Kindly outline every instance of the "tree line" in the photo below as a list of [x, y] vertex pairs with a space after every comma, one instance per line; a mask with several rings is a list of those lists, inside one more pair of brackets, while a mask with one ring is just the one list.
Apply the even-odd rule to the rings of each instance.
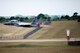
[[[7, 17], [0, 16], [0, 22], [5, 22], [11, 20], [15, 20], [13, 19], [20, 21], [27, 22], [31, 22], [34, 18], [38, 17], [39, 19], [41, 17], [45, 20], [43, 21], [49, 20], [47, 21], [52, 20], [54, 21], [59, 20], [78, 20], [76, 21], [80, 22], [80, 14], [79, 16], [77, 12], [75, 12], [75, 14], [74, 12], [72, 16], [67, 15], [63, 16], [63, 15], [60, 17], [56, 16], [50, 17], [52, 16], [46, 15], [41, 13], [36, 16], [31, 17], [33, 18], [26, 17], [28, 16], [24, 17], [16, 16], [12, 16], [9, 18], [5, 18]], [[53, 17], [54, 17], [54, 18], [53, 19]]]
[[70, 20], [78, 20], [76, 21], [80, 22], [80, 14], [79, 16], [77, 12], [75, 12], [75, 14], [74, 12], [72, 16], [67, 15], [63, 16], [61, 16], [61, 19]]
[[16, 20], [24, 22], [29, 22], [33, 20], [33, 18], [23, 17], [16, 16], [12, 16], [9, 18], [4, 17], [0, 16], [0, 22], [6, 22], [10, 20]]
[[48, 21], [50, 17], [48, 16], [43, 15], [45, 14], [40, 13], [39, 15], [35, 16], [34, 16], [30, 18], [26, 16], [27, 17], [15, 16], [11, 16], [10, 18], [2, 17], [0, 15], [0, 22], [5, 22], [11, 20], [16, 20], [24, 22], [32, 22], [33, 19], [37, 17], [37, 18], [41, 18], [40, 17], [44, 19], [44, 21], [48, 19]]

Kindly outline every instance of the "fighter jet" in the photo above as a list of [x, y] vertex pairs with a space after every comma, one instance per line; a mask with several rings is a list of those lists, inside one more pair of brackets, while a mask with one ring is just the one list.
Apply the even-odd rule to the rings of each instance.
[[29, 27], [38, 26], [42, 23], [43, 19], [41, 18], [36, 18], [38, 17], [34, 18], [34, 19], [31, 23], [27, 22], [21, 22], [17, 20], [11, 20], [7, 22], [3, 23], [6, 25], [11, 25], [18, 26]]

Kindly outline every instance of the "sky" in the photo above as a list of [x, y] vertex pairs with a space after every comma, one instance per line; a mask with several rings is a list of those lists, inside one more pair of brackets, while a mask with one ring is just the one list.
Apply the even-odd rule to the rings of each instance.
[[27, 15], [37, 15], [41, 13], [45, 14], [54, 15], [73, 15], [74, 12], [78, 12], [79, 15], [80, 13], [80, 5], [79, 7], [80, 3], [80, 0], [0, 0], [0, 16], [9, 16], [22, 15], [26, 16]]

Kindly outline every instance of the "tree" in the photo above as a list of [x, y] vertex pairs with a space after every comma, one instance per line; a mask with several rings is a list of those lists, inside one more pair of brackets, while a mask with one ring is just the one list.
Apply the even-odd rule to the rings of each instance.
[[44, 13], [43, 15], [42, 13], [37, 16], [38, 19], [43, 18], [44, 20], [45, 15], [44, 17]]
[[73, 13], [73, 14], [71, 18], [74, 20], [78, 19], [78, 13], [77, 12]]
[[70, 20], [70, 16], [68, 15], [64, 15], [66, 16], [61, 16], [61, 19], [66, 19]]
[[27, 22], [32, 22], [34, 19], [35, 18], [28, 18]]
[[24, 18], [18, 18], [20, 19], [18, 20], [23, 22], [24, 20]]
[[64, 19], [64, 16], [61, 16], [61, 19]]
[[0, 22], [5, 22], [6, 18], [5, 20], [5, 17], [0, 17]]
[[25, 20], [28, 20], [30, 18], [26, 17], [25, 16]]
[[78, 19], [77, 21], [80, 22], [80, 16], [79, 14]]
[[76, 12], [72, 15], [74, 16], [78, 16], [78, 13]]
[[18, 20], [22, 17], [16, 16], [15, 19]]
[[15, 19], [15, 17], [13, 16], [11, 16], [10, 19], [11, 20]]
[[70, 20], [70, 19], [69, 15], [65, 15], [64, 19], [66, 19]]

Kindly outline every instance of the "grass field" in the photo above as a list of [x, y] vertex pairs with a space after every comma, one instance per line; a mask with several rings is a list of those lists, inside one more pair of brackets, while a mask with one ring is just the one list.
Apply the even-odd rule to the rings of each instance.
[[[59, 38], [65, 38], [66, 36], [66, 30], [69, 29], [70, 29], [71, 33], [70, 34], [71, 37], [76, 37], [74, 38], [78, 37], [77, 38], [79, 37], [80, 39], [80, 32], [79, 34], [80, 30], [79, 26], [80, 28], [80, 23], [76, 21], [53, 21], [51, 25], [49, 27], [45, 27], [40, 30], [37, 32], [31, 35], [33, 36], [28, 39], [46, 39]], [[16, 36], [20, 35], [24, 35], [33, 30], [35, 28], [29, 28], [25, 27], [27, 28], [13, 26], [8, 26], [1, 24], [0, 25], [0, 35], [7, 36], [11, 36], [12, 35]]]
[[26, 43], [22, 42], [24, 43], [17, 42], [19, 43], [0, 43], [0, 53], [80, 53], [80, 46], [68, 46], [66, 42], [45, 42], [35, 43], [31, 42], [30, 44], [30, 42]]
[[68, 47], [64, 48], [60, 47], [57, 48], [53, 47], [54, 48], [50, 47], [46, 47], [48, 48], [7, 48], [3, 49], [5, 48], [0, 49], [0, 53], [80, 53], [79, 49], [80, 49], [79, 47]]
[[80, 23], [76, 21], [53, 21], [51, 25], [49, 27], [45, 27], [34, 34], [33, 34], [31, 39], [37, 39], [35, 38], [40, 39], [47, 39], [60, 38], [65, 38], [66, 36], [66, 30], [69, 29], [71, 33], [70, 34], [71, 37], [76, 38], [80, 38]]
[[[5, 43], [1, 42], [0, 43], [0, 53], [80, 53], [80, 46], [70, 46], [66, 43], [68, 42], [5, 42], [7, 43], [3, 42]], [[70, 35], [71, 37], [80, 38], [80, 32], [79, 34], [80, 30], [79, 26], [80, 28], [80, 23], [76, 21], [56, 21], [52, 22], [52, 23], [49, 27], [45, 27], [41, 29], [37, 32], [33, 34], [31, 38], [28, 39], [46, 39], [61, 38], [65, 38], [66, 36], [66, 30], [69, 29], [70, 29], [71, 33]], [[10, 30], [14, 29], [17, 27], [11, 26], [7, 26], [6, 25], [7, 29], [3, 30], [3, 34], [5, 34], [10, 33], [8, 32], [12, 33], [11, 32]], [[18, 30], [19, 29], [23, 29], [23, 27], [19, 27], [19, 28], [16, 29]], [[9, 30], [7, 33], [7, 31], [9, 27], [13, 27], [10, 29]], [[6, 31], [5, 33], [5, 30], [7, 30]], [[16, 35], [15, 32], [14, 34]], [[0, 30], [1, 32], [1, 28]], [[12, 30], [14, 31], [16, 30]], [[3, 28], [4, 29], [4, 26]]]
[[13, 36], [24, 35], [33, 30], [35, 28], [31, 27], [32, 28], [26, 27], [21, 27], [11, 26], [0, 24], [0, 35], [5, 36]]

